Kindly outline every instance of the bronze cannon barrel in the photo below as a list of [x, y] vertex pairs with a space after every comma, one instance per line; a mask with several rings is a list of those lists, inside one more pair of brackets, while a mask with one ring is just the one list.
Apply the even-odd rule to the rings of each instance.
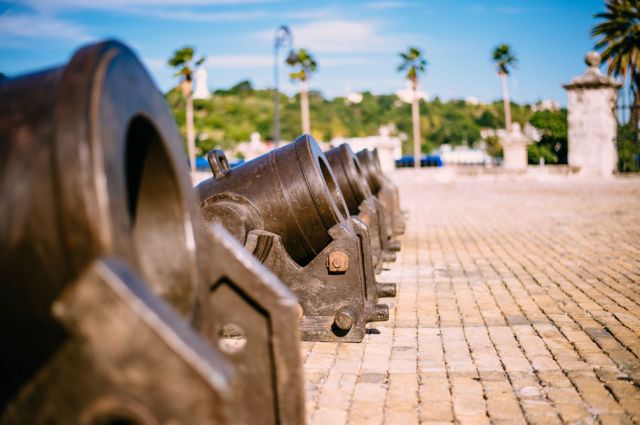
[[385, 196], [389, 197], [393, 206], [394, 220], [394, 233], [401, 235], [404, 234], [406, 225], [404, 216], [400, 206], [400, 197], [398, 188], [396, 184], [394, 184], [388, 176], [382, 172], [379, 156], [378, 149], [374, 148], [371, 152], [374, 160], [374, 164], [379, 172], [382, 181], [382, 185], [387, 187], [387, 193]]
[[328, 160], [315, 140], [310, 135], [303, 135], [292, 143], [272, 151], [235, 168], [230, 168], [224, 153], [216, 149], [207, 155], [214, 176], [200, 183], [197, 187], [206, 224], [211, 229], [220, 224], [226, 228], [258, 259], [279, 277], [296, 295], [300, 303], [300, 326], [305, 340], [361, 342], [366, 333], [366, 324], [372, 321], [388, 320], [388, 306], [377, 303], [379, 295], [390, 295], [392, 291], [386, 285], [380, 289], [375, 281], [369, 231], [364, 220], [350, 215], [335, 175]]
[[[299, 360], [296, 300], [291, 292], [220, 227], [210, 235], [201, 231], [201, 216], [176, 125], [161, 93], [134, 54], [125, 45], [112, 41], [81, 47], [65, 66], [0, 81], [0, 249], [0, 331], [5, 345], [0, 352], [0, 423], [96, 424], [101, 423], [209, 423], [213, 424], [266, 423], [298, 424], [304, 420], [304, 405]], [[223, 331], [230, 327], [243, 330], [245, 344], [235, 350]]]
[[[348, 144], [342, 144], [327, 151], [326, 155], [333, 169], [351, 215], [357, 216], [367, 225], [369, 232], [372, 257], [374, 266], [378, 272], [382, 270], [382, 261], [396, 260], [392, 252], [382, 251], [382, 238], [386, 237], [385, 232], [382, 228], [384, 224], [384, 215], [379, 204], [371, 192], [364, 178], [360, 162]], [[377, 284], [379, 296], [395, 296], [395, 284]]]
[[[12, 341], [12, 350], [4, 350], [2, 364], [12, 368], [2, 385], [2, 398], [6, 399], [63, 341], [64, 333], [51, 316], [50, 306], [64, 288], [98, 256], [116, 255], [125, 261], [184, 315], [191, 306], [195, 276], [194, 235], [187, 204], [189, 185], [188, 174], [180, 146], [166, 141], [180, 139], [163, 98], [142, 66], [128, 48], [116, 42], [106, 42], [79, 49], [68, 65], [0, 82], [0, 190], [3, 200], [0, 204], [0, 278], [2, 293], [0, 321], [6, 341]], [[172, 241], [172, 246], [160, 247], [158, 238]]]
[[333, 170], [349, 211], [353, 216], [359, 213], [360, 204], [372, 194], [366, 182], [360, 162], [348, 144], [342, 144], [329, 150], [325, 154]]
[[384, 224], [384, 213], [373, 196], [365, 179], [360, 162], [348, 144], [341, 144], [340, 146], [332, 148], [325, 153], [333, 169], [347, 206], [351, 215], [360, 217], [369, 228], [373, 263], [378, 273], [382, 270], [382, 260], [388, 261], [395, 257], [389, 252], [382, 252], [382, 238], [386, 238], [385, 230], [380, 227]]
[[371, 151], [367, 149], [364, 149], [356, 153], [356, 155], [362, 167], [361, 167], [364, 177], [368, 184], [371, 191], [374, 195], [377, 195], [382, 187], [381, 174], [383, 173], [379, 167], [379, 164], [374, 157]]
[[400, 210], [397, 189], [383, 173], [377, 156], [367, 148], [355, 153], [360, 162], [366, 180], [372, 192], [380, 202], [384, 211], [384, 216], [386, 237], [383, 245], [385, 249], [396, 251], [400, 250], [400, 242], [395, 239], [395, 235], [403, 233], [402, 226], [403, 218]]
[[204, 215], [208, 222], [220, 222], [231, 231], [237, 239], [244, 243], [248, 233], [253, 228], [266, 230], [279, 235], [288, 254], [300, 265], [306, 265], [332, 241], [327, 231], [338, 223], [348, 223], [349, 214], [334, 174], [326, 157], [315, 140], [310, 135], [303, 135], [294, 142], [250, 161], [237, 168], [229, 168], [226, 159], [210, 154], [209, 159], [215, 176], [197, 185]]
[[[168, 294], [179, 287], [190, 288], [195, 278], [194, 230], [188, 203], [194, 201], [180, 145], [170, 142], [180, 139], [166, 104], [146, 71], [128, 48], [118, 42], [105, 42], [80, 49], [65, 66], [0, 82], [0, 191], [3, 197], [0, 217], [2, 273], [7, 281], [20, 280], [38, 283], [40, 296], [61, 290], [60, 284], [75, 276], [89, 260], [99, 255], [112, 254], [120, 255], [143, 272], [144, 277], [158, 285], [155, 289], [173, 301], [186, 295], [185, 303], [189, 303], [190, 294]], [[158, 234], [173, 242], [173, 247], [163, 249], [156, 243]]]

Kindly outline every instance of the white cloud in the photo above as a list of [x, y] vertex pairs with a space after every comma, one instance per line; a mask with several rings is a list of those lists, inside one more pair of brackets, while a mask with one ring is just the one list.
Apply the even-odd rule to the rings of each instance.
[[377, 27], [375, 23], [362, 21], [334, 20], [321, 20], [293, 26], [293, 29], [296, 45], [307, 47], [314, 52], [342, 52], [365, 51], [374, 50], [380, 47], [380, 42], [384, 43], [384, 39], [380, 37], [376, 34]]
[[268, 67], [273, 66], [273, 57], [270, 55], [219, 55], [207, 57], [206, 64], [207, 67], [216, 68], [245, 68]]
[[[380, 21], [364, 21], [340, 19], [317, 19], [313, 21], [291, 26], [295, 46], [307, 48], [314, 53], [355, 54], [359, 56], [371, 53], [383, 53], [396, 52], [402, 50], [409, 44], [420, 46], [426, 41], [426, 37], [422, 34], [394, 33], [396, 34], [385, 33]], [[254, 38], [269, 39], [273, 36], [271, 29], [254, 33]]]
[[38, 39], [65, 39], [77, 42], [83, 42], [89, 40], [91, 37], [81, 26], [52, 17], [32, 14], [19, 14], [5, 13], [0, 16], [0, 40], [5, 41], [9, 39], [23, 38]]
[[[258, 54], [254, 55], [217, 55], [207, 57], [205, 65], [211, 68], [264, 68], [273, 66], [273, 57], [270, 55], [263, 55]], [[323, 57], [319, 62], [319, 67], [329, 67], [364, 64], [369, 62], [368, 58], [360, 57]]]
[[267, 16], [266, 11], [256, 10], [241, 12], [206, 12], [186, 9], [180, 10], [164, 9], [129, 9], [128, 12], [134, 14], [170, 20], [197, 22], [233, 22], [250, 20], [260, 18]]
[[319, 63], [320, 67], [333, 67], [337, 66], [358, 65], [366, 64], [371, 62], [371, 59], [363, 57], [323, 57]]
[[146, 7], [151, 6], [160, 7], [183, 6], [212, 6], [229, 5], [233, 6], [251, 4], [277, 3], [279, 0], [93, 0], [89, 1], [85, 0], [23, 0], [23, 4], [37, 10], [46, 11], [50, 11], [76, 9], [104, 9], [108, 10], [121, 9], [125, 9], [138, 6], [142, 6]]
[[[348, 53], [355, 54], [396, 51], [402, 49], [409, 43], [415, 44], [424, 41], [424, 36], [413, 34], [384, 34], [380, 23], [376, 21], [366, 21], [331, 19], [320, 19], [292, 26], [295, 46], [307, 48], [314, 53]], [[273, 36], [271, 29], [253, 34], [261, 40], [270, 40]]]
[[330, 15], [332, 10], [328, 9], [293, 10], [284, 12], [280, 12], [269, 10], [258, 9], [243, 11], [211, 12], [193, 9], [163, 9], [131, 8], [123, 11], [128, 13], [170, 20], [197, 22], [234, 22], [245, 21], [263, 18], [278, 18], [284, 20], [293, 20], [317, 18]]
[[207, 8], [218, 6], [237, 6], [271, 4], [287, 0], [96, 0], [92, 1], [80, 0], [25, 0], [24, 4], [40, 15], [53, 15], [60, 12], [67, 12], [73, 10], [92, 10], [107, 11], [170, 20], [194, 22], [236, 22], [264, 18], [279, 18], [283, 20], [316, 19], [331, 15], [336, 10], [332, 7], [309, 9], [297, 9], [293, 8], [283, 11], [271, 8], [217, 9]]

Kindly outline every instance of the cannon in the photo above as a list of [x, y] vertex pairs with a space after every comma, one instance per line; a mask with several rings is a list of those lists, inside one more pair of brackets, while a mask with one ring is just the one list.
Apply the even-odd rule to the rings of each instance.
[[378, 149], [374, 148], [371, 152], [373, 156], [375, 168], [380, 174], [384, 182], [382, 186], [387, 186], [392, 189], [390, 195], [392, 199], [395, 217], [395, 226], [394, 231], [397, 235], [401, 235], [405, 233], [406, 227], [405, 216], [407, 211], [403, 211], [400, 206], [400, 197], [398, 188], [382, 170], [379, 157]]
[[163, 423], [251, 424], [302, 423], [305, 419], [297, 321], [297, 302], [292, 292], [220, 227], [202, 233], [202, 220], [175, 124], [162, 96], [141, 64], [127, 47], [113, 40], [83, 47], [64, 66], [0, 81], [0, 267], [0, 323], [3, 345], [0, 355], [0, 424], [126, 424], [149, 425]]
[[363, 173], [371, 191], [378, 200], [382, 209], [385, 223], [382, 227], [385, 232], [385, 236], [382, 240], [383, 249], [391, 251], [399, 251], [401, 246], [396, 236], [402, 231], [403, 221], [402, 213], [399, 207], [399, 202], [397, 189], [383, 174], [378, 161], [374, 156], [373, 152], [367, 149], [355, 153], [362, 166]]
[[[381, 208], [379, 201], [373, 196], [362, 172], [362, 166], [348, 144], [343, 144], [329, 150], [325, 153], [335, 175], [336, 179], [345, 199], [346, 204], [350, 214], [357, 216], [365, 222], [370, 230], [372, 250], [377, 274], [381, 271], [383, 261], [395, 261], [395, 253], [391, 251], [385, 251], [382, 247], [382, 241], [392, 230], [383, 228], [386, 224], [384, 208]], [[390, 289], [396, 284], [391, 284]]]
[[367, 322], [388, 320], [388, 306], [376, 302], [387, 288], [378, 288], [375, 280], [368, 229], [363, 221], [351, 218], [328, 161], [315, 140], [310, 135], [303, 135], [294, 142], [232, 169], [224, 153], [218, 150], [211, 151], [208, 156], [213, 176], [197, 186], [204, 218], [208, 224], [222, 224], [257, 258], [281, 279], [298, 297], [301, 309], [300, 329], [304, 340], [359, 342], [365, 336]]

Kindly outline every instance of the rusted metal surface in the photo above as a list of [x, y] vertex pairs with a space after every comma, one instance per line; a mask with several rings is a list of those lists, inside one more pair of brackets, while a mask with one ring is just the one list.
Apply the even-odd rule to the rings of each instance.
[[2, 334], [0, 397], [0, 423], [65, 424], [154, 424], [169, 423], [245, 424], [303, 423], [304, 411], [297, 324], [298, 306], [293, 294], [269, 271], [246, 252], [222, 227], [202, 232], [203, 225], [175, 125], [162, 96], [130, 49], [116, 42], [105, 42], [83, 48], [63, 67], [0, 82], [0, 262], [0, 324]]
[[[366, 225], [351, 218], [328, 161], [316, 142], [306, 134], [293, 143], [270, 152], [241, 166], [230, 169], [223, 151], [212, 151], [208, 155], [214, 177], [197, 185], [203, 214], [209, 227], [215, 223], [225, 226], [242, 244], [281, 279], [297, 296], [302, 308], [301, 331], [304, 340], [360, 342], [364, 336], [366, 323], [376, 320], [388, 320], [388, 306], [377, 304], [378, 294], [370, 251], [369, 233]], [[348, 309], [352, 318], [350, 329], [341, 329], [346, 322], [337, 317], [342, 308]], [[333, 260], [344, 255], [349, 259], [340, 258], [333, 265]]]
[[375, 195], [383, 212], [384, 226], [383, 224], [384, 236], [381, 241], [383, 250], [388, 251], [400, 251], [400, 243], [396, 236], [398, 235], [402, 225], [403, 220], [402, 213], [399, 206], [399, 202], [397, 190], [386, 176], [385, 177], [380, 168], [379, 163], [371, 151], [366, 148], [356, 153], [362, 167], [363, 173], [372, 193]]

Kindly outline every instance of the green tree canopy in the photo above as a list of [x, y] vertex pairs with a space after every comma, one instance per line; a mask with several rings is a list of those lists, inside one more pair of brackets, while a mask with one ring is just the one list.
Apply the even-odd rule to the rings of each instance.
[[168, 61], [169, 66], [178, 69], [175, 76], [180, 76], [184, 79], [191, 82], [194, 68], [201, 65], [205, 61], [205, 57], [201, 57], [194, 61], [195, 51], [193, 47], [186, 46], [175, 51], [173, 55]]
[[636, 0], [609, 0], [606, 4], [606, 11], [595, 15], [595, 17], [603, 20], [592, 29], [592, 37], [600, 37], [596, 44], [596, 48], [601, 51], [602, 59], [606, 62], [608, 73], [616, 77], [620, 76], [624, 79], [629, 78], [635, 93], [640, 87], [640, 2]]
[[292, 67], [297, 69], [297, 71], [292, 72], [288, 75], [291, 79], [303, 81], [307, 81], [314, 72], [316, 72], [318, 65], [314, 57], [304, 48], [300, 48], [297, 52], [292, 52], [287, 59], [287, 64]]
[[403, 61], [397, 68], [398, 72], [406, 72], [405, 78], [414, 83], [417, 82], [420, 75], [426, 72], [427, 61], [423, 58], [421, 50], [415, 47], [409, 47], [407, 52], [400, 52], [399, 55]]
[[508, 75], [511, 69], [516, 67], [518, 60], [515, 54], [509, 45], [504, 43], [499, 45], [493, 50], [492, 54], [492, 58], [497, 67], [497, 71], [499, 74]]
[[[200, 137], [198, 143], [201, 153], [216, 147], [226, 149], [241, 141], [248, 141], [251, 133], [257, 130], [265, 141], [273, 138], [273, 91], [254, 88], [252, 92], [232, 89], [219, 90], [210, 99], [194, 100], [194, 118]], [[398, 133], [410, 134], [412, 127], [410, 105], [402, 101], [394, 94], [376, 95], [364, 92], [362, 101], [355, 104], [348, 101], [345, 97], [326, 98], [314, 91], [309, 99], [314, 115], [315, 124], [311, 134], [320, 140], [328, 141], [335, 137], [362, 137], [377, 134], [381, 125], [393, 124]], [[498, 129], [504, 126], [501, 101], [485, 104], [472, 105], [460, 100], [443, 101], [435, 97], [431, 102], [420, 101], [420, 117], [423, 142], [422, 149], [426, 153], [444, 143], [473, 145], [481, 141], [480, 132], [482, 128]], [[529, 105], [511, 104], [514, 122], [518, 122], [523, 126], [535, 116], [542, 115], [532, 122], [535, 126], [550, 131], [553, 137], [564, 134], [560, 127], [566, 119], [566, 112], [556, 111], [533, 113]], [[281, 93], [282, 140], [292, 140], [300, 135], [300, 96], [291, 96]], [[184, 98], [177, 88], [167, 93], [167, 100], [175, 116], [179, 127], [184, 134], [186, 128]], [[233, 87], [248, 87], [243, 81]], [[409, 153], [409, 142], [404, 145], [405, 152]], [[541, 119], [543, 115], [548, 115], [549, 119]]]

